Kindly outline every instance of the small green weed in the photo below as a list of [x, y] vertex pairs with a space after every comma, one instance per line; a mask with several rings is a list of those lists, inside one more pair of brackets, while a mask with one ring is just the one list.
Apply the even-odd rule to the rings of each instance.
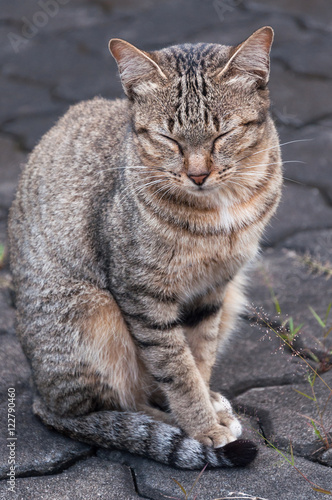
[[271, 442], [264, 436], [260, 436], [267, 442], [267, 444], [273, 449], [288, 463], [307, 481], [312, 489], [313, 490], [320, 493], [330, 496], [332, 496], [332, 492], [321, 487], [312, 481], [295, 465], [295, 461], [292, 443], [290, 441], [290, 454], [291, 458], [290, 459], [280, 450]]
[[[183, 500], [189, 500], [191, 495], [202, 476], [204, 472], [208, 465], [207, 463], [197, 477], [191, 488], [188, 493], [186, 490], [179, 481], [172, 477], [171, 479], [176, 483], [181, 490], [185, 496], [184, 496]], [[180, 498], [167, 496], [163, 495], [167, 498], [169, 498], [175, 500], [181, 500]], [[196, 495], [193, 499], [194, 500], [198, 499]]]
[[301, 329], [304, 325], [304, 323], [299, 324], [301, 325], [295, 326], [294, 323], [293, 318], [291, 317], [285, 320], [284, 320], [281, 326], [280, 330], [280, 334], [283, 339], [288, 341], [292, 346], [297, 335], [300, 331]]
[[322, 409], [317, 399], [315, 388], [315, 383], [317, 376], [317, 372], [313, 371], [308, 373], [307, 378], [309, 384], [311, 389], [311, 395], [300, 391], [294, 388], [294, 391], [307, 398], [311, 400], [315, 404], [318, 417], [317, 419], [303, 415], [301, 416], [308, 420], [310, 425], [313, 429], [315, 434], [322, 444], [324, 449], [328, 449], [332, 447], [332, 444], [329, 431], [326, 426], [324, 421], [327, 408], [327, 406], [332, 396], [332, 389]]
[[315, 362], [319, 364], [319, 372], [324, 373], [332, 368], [332, 349], [327, 347], [327, 340], [332, 331], [332, 323], [328, 325], [328, 319], [329, 319], [332, 306], [332, 301], [328, 306], [323, 320], [312, 307], [308, 306], [312, 314], [321, 328], [322, 330], [323, 338], [322, 342], [320, 339], [316, 339], [322, 349], [322, 353], [319, 358], [309, 349], [306, 350], [308, 354]]
[[[331, 438], [329, 432], [324, 423], [324, 418], [329, 401], [332, 399], [332, 389], [320, 375], [318, 371], [314, 369], [301, 353], [295, 350], [294, 346], [269, 321], [259, 314], [258, 316], [261, 323], [263, 323], [281, 339], [289, 349], [307, 365], [309, 371], [308, 372], [307, 379], [311, 389], [311, 394], [307, 394], [296, 389], [294, 391], [311, 400], [315, 403], [318, 415], [318, 419], [303, 415], [309, 422], [318, 438], [319, 438], [323, 445], [323, 449], [328, 449], [332, 447]], [[332, 492], [323, 488], [314, 483], [304, 475], [301, 471], [295, 464], [293, 449], [291, 442], [290, 445], [290, 450], [291, 460], [280, 450], [268, 440], [265, 436], [261, 435], [265, 442], [281, 455], [309, 484], [314, 491], [327, 495], [332, 496]], [[328, 391], [328, 396], [323, 408], [320, 407], [316, 396], [315, 387], [315, 383], [318, 378], [326, 387]], [[325, 334], [329, 334], [332, 330], [327, 326], [327, 322], [331, 308], [331, 304], [329, 304], [323, 321], [316, 313], [314, 315], [322, 328], [326, 329]]]

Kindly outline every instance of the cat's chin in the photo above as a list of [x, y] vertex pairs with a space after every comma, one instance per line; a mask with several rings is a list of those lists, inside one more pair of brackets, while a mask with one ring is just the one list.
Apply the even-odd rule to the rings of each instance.
[[186, 192], [191, 195], [194, 195], [200, 197], [205, 196], [205, 197], [210, 195], [219, 191], [218, 186], [191, 186], [186, 188]]

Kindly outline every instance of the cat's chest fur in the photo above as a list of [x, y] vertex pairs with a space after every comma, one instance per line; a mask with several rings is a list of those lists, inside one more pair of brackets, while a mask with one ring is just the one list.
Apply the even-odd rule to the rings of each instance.
[[[216, 289], [223, 290], [244, 263], [254, 256], [256, 249], [256, 237], [252, 238], [254, 243], [251, 251], [249, 244], [244, 252], [240, 234], [228, 233], [220, 227], [220, 215], [217, 211], [205, 217], [205, 223], [196, 231], [188, 226], [184, 228], [181, 224], [181, 220], [176, 220], [177, 213], [169, 210], [169, 218], [173, 218], [173, 222], [160, 222], [157, 216], [142, 214], [142, 206], [130, 207], [130, 211], [117, 211], [110, 214], [107, 223], [109, 230], [109, 246], [106, 250], [109, 254], [110, 260], [108, 269], [110, 286], [116, 295], [118, 289], [127, 290], [126, 297], [129, 301], [133, 289], [149, 287], [158, 293], [175, 297], [180, 305], [198, 296], [204, 296], [209, 291]], [[188, 210], [188, 220], [190, 215]]]

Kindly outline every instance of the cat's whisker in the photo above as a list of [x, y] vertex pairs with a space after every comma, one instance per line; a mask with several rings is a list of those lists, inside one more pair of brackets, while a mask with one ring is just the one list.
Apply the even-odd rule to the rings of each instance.
[[[248, 176], [256, 176], [258, 180], [275, 178], [273, 173], [268, 174], [268, 173], [257, 175], [259, 174], [248, 172], [240, 172], [238, 173], [237, 173], [235, 178], [237, 178], [239, 176], [243, 177]], [[296, 180], [287, 177], [283, 177], [284, 180], [298, 184], [304, 186], [305, 184]]]
[[163, 186], [156, 191], [155, 192], [154, 194], [157, 195], [164, 190], [165, 186]]
[[243, 186], [245, 185], [236, 182], [232, 179], [228, 179], [224, 182], [231, 183], [238, 186], [242, 189], [246, 191], [250, 194], [251, 194], [250, 188], [247, 186]]
[[166, 181], [164, 178], [163, 179], [159, 179], [143, 184], [145, 185], [137, 186], [137, 188], [132, 192], [136, 195], [138, 195], [145, 191], [145, 189], [151, 186], [154, 186], [158, 184], [165, 183]]
[[241, 176], [244, 177], [255, 177], [258, 179], [274, 177], [273, 171], [272, 173], [266, 172], [259, 173], [255, 172], [237, 172], [235, 175], [235, 177]]
[[[126, 188], [126, 189], [121, 192], [121, 195], [126, 194], [129, 192], [133, 192], [136, 190], [149, 184], [150, 183], [145, 183], [142, 187], [142, 184], [138, 184], [138, 185], [133, 187], [130, 183]], [[159, 173], [154, 173], [156, 174], [150, 174], [148, 178], [151, 179], [153, 179], [162, 180]], [[146, 177], [142, 180], [146, 181]], [[150, 182], [154, 182], [156, 181], [152, 181]]]
[[138, 165], [132, 165], [128, 166], [124, 166], [112, 167], [112, 170], [121, 170], [138, 169], [142, 169], [157, 170], [163, 171], [167, 170], [163, 167], [155, 165], [156, 166]]
[[144, 165], [133, 165], [131, 166], [124, 166], [112, 167], [112, 170], [121, 170], [138, 169], [144, 169], [152, 168]]
[[[279, 162], [272, 162], [270, 163], [263, 163], [254, 165], [242, 166], [239, 168], [243, 169], [247, 169], [256, 168], [264, 166], [279, 165]], [[306, 162], [299, 160], [288, 160], [282, 162], [283, 164], [290, 163], [299, 163], [306, 164]]]
[[145, 185], [141, 185], [137, 186], [137, 188], [132, 190], [132, 192], [134, 195], [138, 195], [146, 189], [147, 187], [158, 184], [165, 181], [165, 179], [159, 179], [143, 184]]
[[[151, 180], [148, 182], [143, 183], [145, 184], [139, 184], [136, 186], [140, 189], [147, 187], [147, 186], [155, 184], [159, 182], [161, 182], [167, 180], [163, 177], [159, 178], [161, 177], [156, 175], [154, 176], [154, 180]], [[153, 179], [153, 175], [152, 178]]]
[[299, 185], [305, 186], [306, 185], [302, 182], [286, 177], [283, 177], [284, 180], [295, 183]]
[[[146, 199], [146, 201], [150, 206], [152, 202], [152, 198], [157, 196], [158, 198], [158, 194], [166, 189], [169, 182], [168, 178], [164, 179], [166, 182], [166, 184], [162, 186], [158, 189], [155, 191], [149, 193], [151, 196], [150, 200], [148, 199]], [[159, 200], [160, 202], [160, 199]]]
[[139, 182], [134, 182], [130, 184], [130, 189], [134, 191], [135, 191], [138, 189], [140, 189], [150, 185], [151, 184], [158, 181], [162, 181], [163, 179], [156, 175], [157, 176], [149, 176], [149, 177], [144, 179], [140, 179]]
[[297, 140], [289, 141], [284, 143], [275, 145], [268, 148], [264, 149], [261, 150], [246, 156], [237, 161], [236, 163], [238, 163], [241, 161], [242, 161], [247, 158], [251, 157], [260, 153], [274, 149], [280, 147], [291, 144], [299, 142], [305, 142], [313, 140], [314, 139], [299, 139]]
[[161, 201], [164, 197], [165, 196], [172, 190], [172, 186], [170, 184], [170, 186], [164, 193], [160, 198], [159, 201]]

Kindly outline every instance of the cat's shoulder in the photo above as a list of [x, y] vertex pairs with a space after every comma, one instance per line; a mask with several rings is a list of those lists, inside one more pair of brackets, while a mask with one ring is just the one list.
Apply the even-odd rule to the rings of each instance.
[[129, 112], [127, 99], [118, 99], [112, 100], [100, 97], [96, 97], [90, 100], [80, 102], [71, 106], [59, 122], [65, 122], [72, 121], [76, 123], [89, 122], [95, 122], [100, 124], [104, 121], [108, 121], [111, 119], [112, 121], [125, 122], [128, 120]]
[[130, 118], [129, 108], [127, 99], [117, 99], [113, 100], [97, 97], [90, 100], [80, 102], [69, 107], [67, 111], [42, 138], [32, 154], [33, 162], [36, 155], [39, 157], [46, 152], [48, 157], [53, 152], [57, 158], [63, 153], [67, 155], [74, 145], [80, 148], [84, 144], [94, 149], [101, 147], [103, 138], [108, 137], [113, 145], [120, 142], [128, 125]]

